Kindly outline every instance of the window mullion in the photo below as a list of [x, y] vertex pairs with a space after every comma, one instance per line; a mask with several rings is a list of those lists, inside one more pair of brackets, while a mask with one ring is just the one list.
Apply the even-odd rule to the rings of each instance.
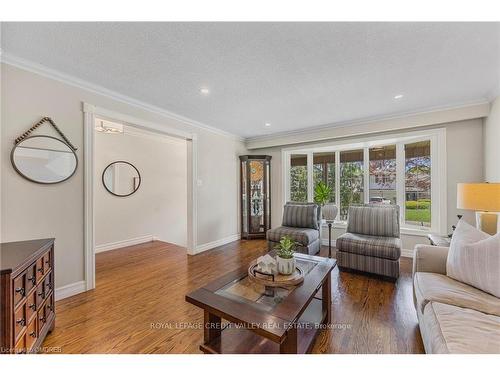
[[340, 151], [335, 151], [335, 203], [338, 209], [336, 218], [337, 220], [340, 214]]
[[397, 143], [396, 146], [396, 203], [400, 208], [400, 223], [404, 225], [405, 211], [405, 166], [404, 143]]
[[369, 151], [368, 147], [364, 147], [363, 152], [363, 184], [364, 200], [364, 204], [369, 203]]
[[308, 151], [307, 156], [307, 190], [308, 192], [307, 197], [307, 201], [309, 202], [313, 202], [314, 200], [314, 186], [313, 180], [314, 182], [313, 173], [313, 153]]

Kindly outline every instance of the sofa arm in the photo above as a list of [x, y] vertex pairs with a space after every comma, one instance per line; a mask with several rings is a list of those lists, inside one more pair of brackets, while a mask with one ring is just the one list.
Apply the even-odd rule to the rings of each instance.
[[444, 247], [425, 245], [416, 245], [414, 254], [413, 263], [413, 275], [417, 272], [428, 272], [441, 274], [446, 275], [446, 268], [447, 256], [449, 248], [448, 247]]

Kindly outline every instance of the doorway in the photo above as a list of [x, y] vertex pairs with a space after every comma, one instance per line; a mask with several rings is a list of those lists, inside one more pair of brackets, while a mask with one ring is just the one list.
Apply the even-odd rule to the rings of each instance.
[[[166, 126], [125, 115], [84, 103], [84, 176], [85, 196], [84, 200], [85, 222], [85, 268], [86, 290], [95, 288], [95, 253], [154, 240], [160, 240], [186, 247], [186, 254], [193, 254], [196, 247], [196, 191], [195, 187], [197, 138], [195, 134], [187, 133]], [[113, 195], [113, 180], [118, 184], [119, 175], [126, 177], [117, 195]], [[165, 167], [169, 157], [173, 163], [163, 171], [155, 173], [155, 168]], [[174, 208], [173, 212], [168, 212], [169, 205]], [[108, 128], [116, 128], [107, 134]], [[101, 132], [97, 132], [96, 128], [102, 127]], [[111, 164], [118, 161], [127, 162], [122, 164], [118, 163]], [[175, 192], [179, 193], [177, 197], [172, 197]]]

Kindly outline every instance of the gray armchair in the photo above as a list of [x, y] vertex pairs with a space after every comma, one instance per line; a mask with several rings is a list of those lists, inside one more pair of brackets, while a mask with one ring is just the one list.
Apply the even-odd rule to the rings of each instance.
[[300, 244], [295, 251], [307, 254], [314, 255], [319, 252], [321, 240], [320, 238], [321, 210], [317, 204], [313, 203], [309, 203], [287, 202], [284, 207], [283, 215], [282, 226], [267, 231], [268, 250], [272, 250], [277, 245], [282, 237], [286, 235], [290, 237]]
[[399, 277], [399, 261], [401, 253], [401, 247], [399, 217], [399, 206], [395, 205], [375, 204], [370, 204], [362, 206], [349, 206], [347, 231], [336, 240], [337, 251], [336, 255], [338, 267], [357, 270], [395, 278]]

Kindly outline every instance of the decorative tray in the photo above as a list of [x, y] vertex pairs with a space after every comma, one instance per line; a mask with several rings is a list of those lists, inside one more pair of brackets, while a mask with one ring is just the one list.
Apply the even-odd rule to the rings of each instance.
[[248, 275], [249, 279], [256, 283], [266, 286], [271, 287], [290, 287], [295, 286], [303, 282], [305, 272], [300, 266], [296, 265], [295, 272], [290, 275], [274, 274], [264, 273], [258, 270], [257, 261], [253, 261], [250, 265], [248, 269]]

